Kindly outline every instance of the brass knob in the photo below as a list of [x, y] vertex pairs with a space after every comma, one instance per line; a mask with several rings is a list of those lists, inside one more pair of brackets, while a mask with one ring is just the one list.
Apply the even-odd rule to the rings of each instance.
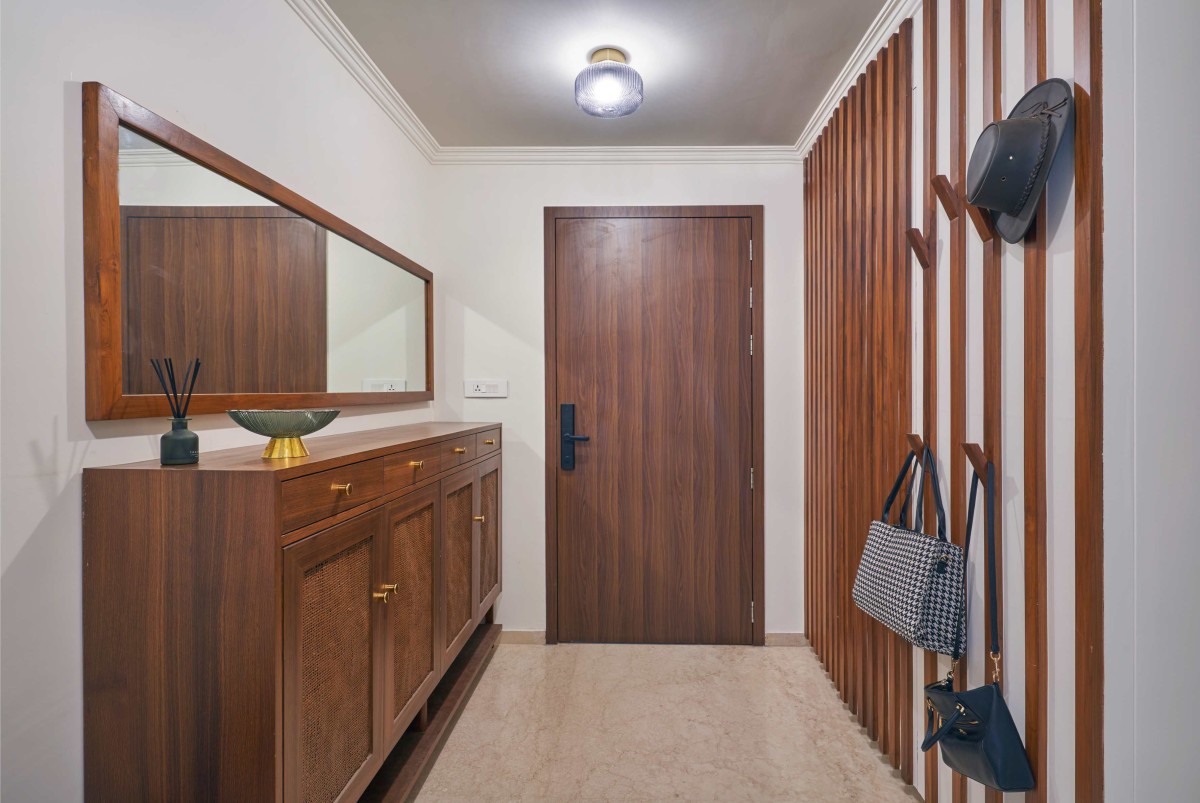
[[493, 439], [485, 439], [484, 442], [485, 445], [495, 445], [495, 440]]
[[380, 599], [386, 604], [387, 604], [390, 591], [385, 591], [381, 592], [373, 592], [372, 597], [375, 599]]
[[349, 498], [352, 494], [352, 483], [347, 483], [341, 484], [335, 483], [331, 485], [331, 490], [337, 493], [343, 494]]
[[480, 523], [484, 523], [487, 518], [483, 515], [479, 515], [477, 516], [473, 516], [473, 520]]
[[398, 584], [383, 584], [382, 587], [387, 592], [393, 593], [397, 593], [398, 589]]
[[410, 461], [409, 465], [415, 469], [419, 469], [423, 467], [425, 461], [421, 460], [414, 460]]
[[452, 450], [454, 454], [465, 454], [467, 451], [467, 449], [463, 447], [456, 447]]

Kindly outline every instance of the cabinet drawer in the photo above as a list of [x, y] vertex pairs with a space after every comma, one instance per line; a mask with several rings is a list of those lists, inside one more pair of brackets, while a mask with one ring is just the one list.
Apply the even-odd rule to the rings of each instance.
[[334, 515], [382, 495], [384, 486], [384, 460], [380, 458], [355, 463], [282, 483], [283, 531], [287, 532]]
[[386, 456], [385, 461], [385, 482], [386, 492], [390, 493], [413, 485], [423, 479], [431, 477], [470, 461], [475, 457], [474, 435], [433, 444]]
[[495, 429], [486, 431], [475, 435], [476, 457], [482, 457], [486, 455], [499, 450], [501, 446], [501, 429]]

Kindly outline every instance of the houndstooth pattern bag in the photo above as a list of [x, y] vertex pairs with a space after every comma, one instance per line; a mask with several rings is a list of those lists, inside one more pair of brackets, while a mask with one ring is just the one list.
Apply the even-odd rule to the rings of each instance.
[[[965, 549], [949, 542], [946, 536], [944, 511], [933, 457], [927, 448], [923, 458], [924, 470], [914, 463], [915, 454], [910, 452], [887, 500], [880, 520], [872, 522], [853, 587], [852, 596], [858, 607], [915, 646], [946, 655], [959, 656], [966, 650], [966, 608], [964, 590]], [[926, 473], [931, 481], [938, 521], [937, 538], [922, 533], [922, 500]], [[913, 476], [897, 521], [889, 522], [890, 509], [911, 467]], [[918, 470], [921, 474], [916, 501], [913, 531], [905, 527], [909, 500]], [[972, 493], [971, 509], [975, 500]]]

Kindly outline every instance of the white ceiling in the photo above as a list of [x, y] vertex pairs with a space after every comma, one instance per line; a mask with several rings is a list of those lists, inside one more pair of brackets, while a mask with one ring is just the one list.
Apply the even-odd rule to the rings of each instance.
[[[326, 0], [334, 12], [442, 147], [792, 146], [880, 10], [882, 0], [504, 0]], [[611, 120], [588, 117], [574, 105], [573, 82], [592, 50], [604, 44], [622, 48], [645, 81], [645, 103], [633, 116]]]

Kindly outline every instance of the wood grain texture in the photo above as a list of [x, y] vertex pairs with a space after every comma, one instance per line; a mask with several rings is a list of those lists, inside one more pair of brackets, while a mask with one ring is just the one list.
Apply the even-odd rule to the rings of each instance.
[[[959, 444], [966, 440], [967, 345], [966, 322], [966, 288], [967, 268], [966, 219], [960, 214], [950, 220], [949, 242], [950, 260], [949, 292], [950, 444]], [[966, 0], [950, 0], [949, 22], [950, 96], [949, 100], [950, 160], [949, 178], [957, 198], [961, 199], [960, 186], [965, 179], [967, 159], [966, 125], [967, 121], [967, 62], [966, 47], [967, 13]], [[950, 452], [950, 480], [951, 540], [962, 547], [965, 541], [965, 517], [956, 513], [966, 509], [966, 469], [965, 458], [960, 449], [952, 448]], [[954, 772], [951, 789], [953, 803], [965, 803], [967, 796], [967, 778]], [[963, 654], [955, 670], [957, 677], [967, 678], [969, 655]]]
[[945, 175], [938, 174], [932, 177], [931, 186], [948, 219], [952, 221], [959, 217], [962, 211], [963, 202], [958, 192]]
[[[1024, 305], [1024, 445], [1023, 452], [1025, 632], [1025, 744], [1037, 785], [1025, 795], [1030, 803], [1042, 803], [1048, 799], [1048, 708], [1047, 547], [1047, 299], [1046, 202], [1044, 193], [1039, 199], [1033, 225], [1025, 239], [1023, 287]], [[1029, 88], [1046, 79], [1046, 0], [1024, 0], [1025, 85]]]
[[323, 392], [327, 390], [327, 312], [326, 233], [323, 228], [287, 210], [270, 206], [239, 207], [121, 206], [125, 394], [161, 394], [161, 387], [149, 360], [171, 355], [180, 365], [198, 355], [203, 361], [203, 389], [228, 393]]
[[[937, 172], [938, 128], [938, 28], [939, 0], [924, 0], [922, 15], [923, 156], [925, 173], [924, 182], [924, 240], [930, 244], [928, 257], [933, 269], [922, 271], [922, 423], [923, 442], [912, 446], [928, 446], [936, 458], [938, 443], [938, 268], [937, 264], [938, 218], [936, 204], [944, 190], [939, 190], [940, 183], [949, 188], [948, 180]], [[924, 754], [925, 803], [939, 803], [939, 749], [935, 746]], [[938, 663], [937, 654], [926, 650], [923, 661], [923, 680], [926, 685], [938, 681]], [[937, 515], [932, 495], [927, 501], [924, 520], [933, 521]]]
[[[557, 218], [555, 238], [558, 330], [556, 380], [559, 401], [577, 404], [577, 430], [593, 439], [577, 447], [577, 468], [558, 473], [559, 582], [559, 639], [578, 641], [695, 643], [752, 643], [750, 603], [753, 599], [753, 510], [749, 490], [752, 461], [752, 386], [750, 348], [750, 221], [749, 217], [672, 217]], [[710, 393], [680, 396], [677, 388], [709, 387]]]
[[1076, 795], [1078, 800], [1102, 800], [1104, 796], [1104, 654], [1103, 407], [1103, 198], [1101, 0], [1074, 0], [1075, 123], [1075, 496], [1076, 664], [1075, 705]]
[[[1002, 399], [1003, 299], [1002, 267], [1003, 243], [999, 237], [993, 236], [983, 242], [983, 447], [988, 460], [994, 464], [998, 482], [1003, 483]], [[983, 121], [985, 125], [1003, 117], [1001, 99], [1003, 66], [1002, 61], [1003, 0], [983, 0]], [[998, 607], [996, 617], [1002, 632], [1004, 619], [1003, 542], [1003, 505], [996, 505], [994, 534], [995, 544], [994, 557]], [[985, 597], [986, 639], [991, 640], [991, 595]], [[991, 803], [999, 803], [1002, 796], [997, 790], [987, 789], [985, 798]], [[975, 221], [978, 209], [969, 205], [968, 210]], [[989, 213], [986, 217], [990, 225], [991, 219]]]
[[903, 778], [912, 779], [912, 649], [856, 608], [850, 593], [868, 528], [907, 449], [903, 435], [910, 429], [911, 264], [905, 232], [910, 226], [911, 164], [906, 149], [911, 137], [912, 23], [906, 23], [843, 98], [806, 161], [805, 390], [806, 454], [821, 470], [806, 475], [806, 617], [812, 644], [851, 711]]
[[[118, 179], [118, 130], [122, 125], [364, 248], [426, 282], [426, 378], [432, 378], [433, 276], [427, 269], [299, 195], [143, 107], [100, 84], [86, 81], [82, 86], [83, 128], [85, 347], [85, 405], [87, 420], [169, 416], [166, 398], [160, 394], [124, 393], [122, 290], [122, 265]], [[391, 393], [282, 393], [206, 394], [194, 396], [190, 413], [200, 415], [234, 409], [285, 409], [306, 407], [392, 404], [433, 400], [432, 380], [426, 379], [426, 390]]]

